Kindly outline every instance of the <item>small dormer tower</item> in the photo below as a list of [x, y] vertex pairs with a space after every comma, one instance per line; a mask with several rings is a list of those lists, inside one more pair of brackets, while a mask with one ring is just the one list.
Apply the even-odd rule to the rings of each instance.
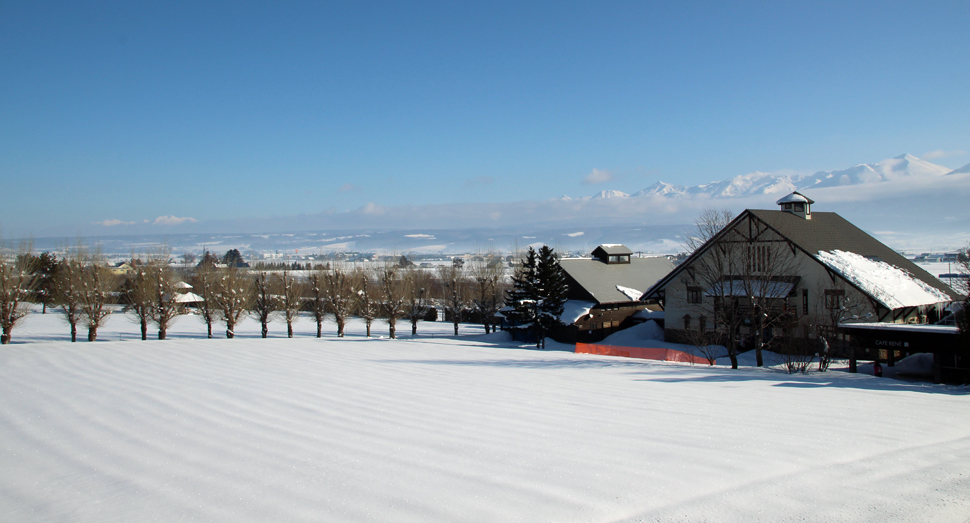
[[594, 249], [591, 254], [593, 258], [607, 264], [631, 264], [630, 259], [633, 252], [624, 245], [618, 244], [603, 244]]
[[811, 204], [816, 203], [812, 200], [796, 191], [780, 199], [776, 203], [781, 206], [781, 211], [793, 214], [807, 220], [811, 220]]

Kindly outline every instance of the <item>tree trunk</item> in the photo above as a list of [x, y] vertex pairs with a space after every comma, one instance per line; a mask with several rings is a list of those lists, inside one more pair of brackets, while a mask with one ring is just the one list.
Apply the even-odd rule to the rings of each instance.
[[72, 343], [76, 342], [77, 334], [77, 328], [76, 324], [72, 323], [71, 326], [71, 341]]
[[141, 338], [143, 341], [147, 340], [147, 331], [148, 329], [147, 320], [143, 318], [140, 322], [141, 334]]
[[266, 322], [261, 322], [261, 337], [265, 339], [266, 337], [267, 339], [268, 331], [268, 326]]
[[412, 320], [411, 322], [412, 330], [412, 336], [414, 336], [416, 335], [417, 327], [417, 322], [416, 320]]
[[367, 321], [366, 322], [366, 337], [371, 337], [371, 321], [369, 320]]
[[161, 340], [165, 340], [167, 335], [167, 329], [165, 328], [160, 328], [158, 334], [158, 339]]
[[458, 322], [455, 322], [454, 325], [454, 335], [457, 336], [458, 334], [459, 329], [459, 325]]
[[206, 322], [207, 326], [207, 335], [208, 339], [212, 339], [213, 338], [212, 329], [212, 324], [211, 320]]
[[291, 322], [287, 322], [287, 337], [289, 338], [293, 338], [293, 329], [292, 324]]
[[389, 318], [389, 337], [392, 339], [396, 339], [396, 327], [395, 323], [396, 323], [394, 318]]
[[322, 323], [321, 321], [317, 321], [317, 330], [316, 335], [317, 339], [322, 337]]
[[2, 333], [2, 336], [0, 336], [0, 344], [5, 345], [10, 343], [11, 339], [10, 327], [4, 325]]
[[42, 314], [46, 314], [46, 310], [47, 306], [45, 301], [43, 304], [42, 302]]
[[88, 330], [88, 342], [92, 342], [96, 341], [97, 335], [97, 327], [89, 327]]
[[344, 330], [345, 322], [343, 318], [342, 317], [338, 317], [336, 318], [337, 328], [337, 336], [340, 337], [344, 337]]
[[226, 335], [227, 339], [230, 339], [234, 338], [234, 322], [228, 321], [227, 320], [227, 324]]

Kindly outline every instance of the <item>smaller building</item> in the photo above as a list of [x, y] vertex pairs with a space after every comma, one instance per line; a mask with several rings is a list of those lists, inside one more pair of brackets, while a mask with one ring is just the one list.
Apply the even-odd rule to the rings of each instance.
[[632, 316], [652, 304], [638, 300], [640, 296], [674, 268], [673, 262], [664, 257], [637, 258], [629, 248], [620, 244], [603, 244], [593, 250], [589, 258], [566, 258], [561, 260], [561, 265], [566, 275], [568, 290], [566, 309], [562, 317], [563, 322], [568, 324], [567, 332], [569, 341], [598, 341], [610, 334], [633, 323]]

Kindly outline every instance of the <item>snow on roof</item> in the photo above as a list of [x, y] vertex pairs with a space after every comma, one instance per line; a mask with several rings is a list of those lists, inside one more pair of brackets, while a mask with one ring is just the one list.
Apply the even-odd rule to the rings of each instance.
[[586, 301], [576, 300], [567, 300], [564, 306], [563, 312], [560, 317], [561, 321], [567, 325], [573, 324], [588, 313], [595, 303]]
[[633, 288], [620, 285], [615, 285], [616, 289], [625, 295], [631, 300], [636, 302], [643, 294], [643, 292]]
[[176, 294], [175, 301], [179, 303], [194, 303], [203, 302], [204, 300], [202, 297], [192, 292], [185, 293]]
[[953, 301], [947, 294], [915, 278], [909, 273], [885, 262], [872, 260], [851, 252], [836, 250], [831, 251], [819, 251], [817, 257], [821, 262], [835, 271], [867, 293], [883, 305], [890, 309], [934, 304]]
[[873, 330], [902, 331], [929, 333], [957, 334], [959, 330], [957, 326], [917, 324], [874, 323], [862, 323], [842, 322], [839, 327]]
[[796, 191], [791, 193], [777, 201], [776, 204], [780, 205], [784, 203], [799, 203], [797, 202], [813, 204], [815, 202], [801, 194]]

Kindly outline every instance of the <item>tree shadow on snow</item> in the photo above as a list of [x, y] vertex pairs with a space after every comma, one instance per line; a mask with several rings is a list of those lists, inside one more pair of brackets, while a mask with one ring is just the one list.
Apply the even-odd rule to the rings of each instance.
[[715, 374], [673, 377], [644, 378], [639, 381], [679, 383], [720, 383], [746, 381], [758, 381], [773, 382], [774, 387], [811, 389], [832, 387], [879, 391], [912, 392], [963, 396], [970, 395], [970, 386], [959, 386], [917, 382], [902, 381], [889, 378], [879, 378], [863, 374], [853, 374], [837, 370], [807, 375], [789, 375], [779, 371], [750, 369], [724, 370], [717, 369]]

